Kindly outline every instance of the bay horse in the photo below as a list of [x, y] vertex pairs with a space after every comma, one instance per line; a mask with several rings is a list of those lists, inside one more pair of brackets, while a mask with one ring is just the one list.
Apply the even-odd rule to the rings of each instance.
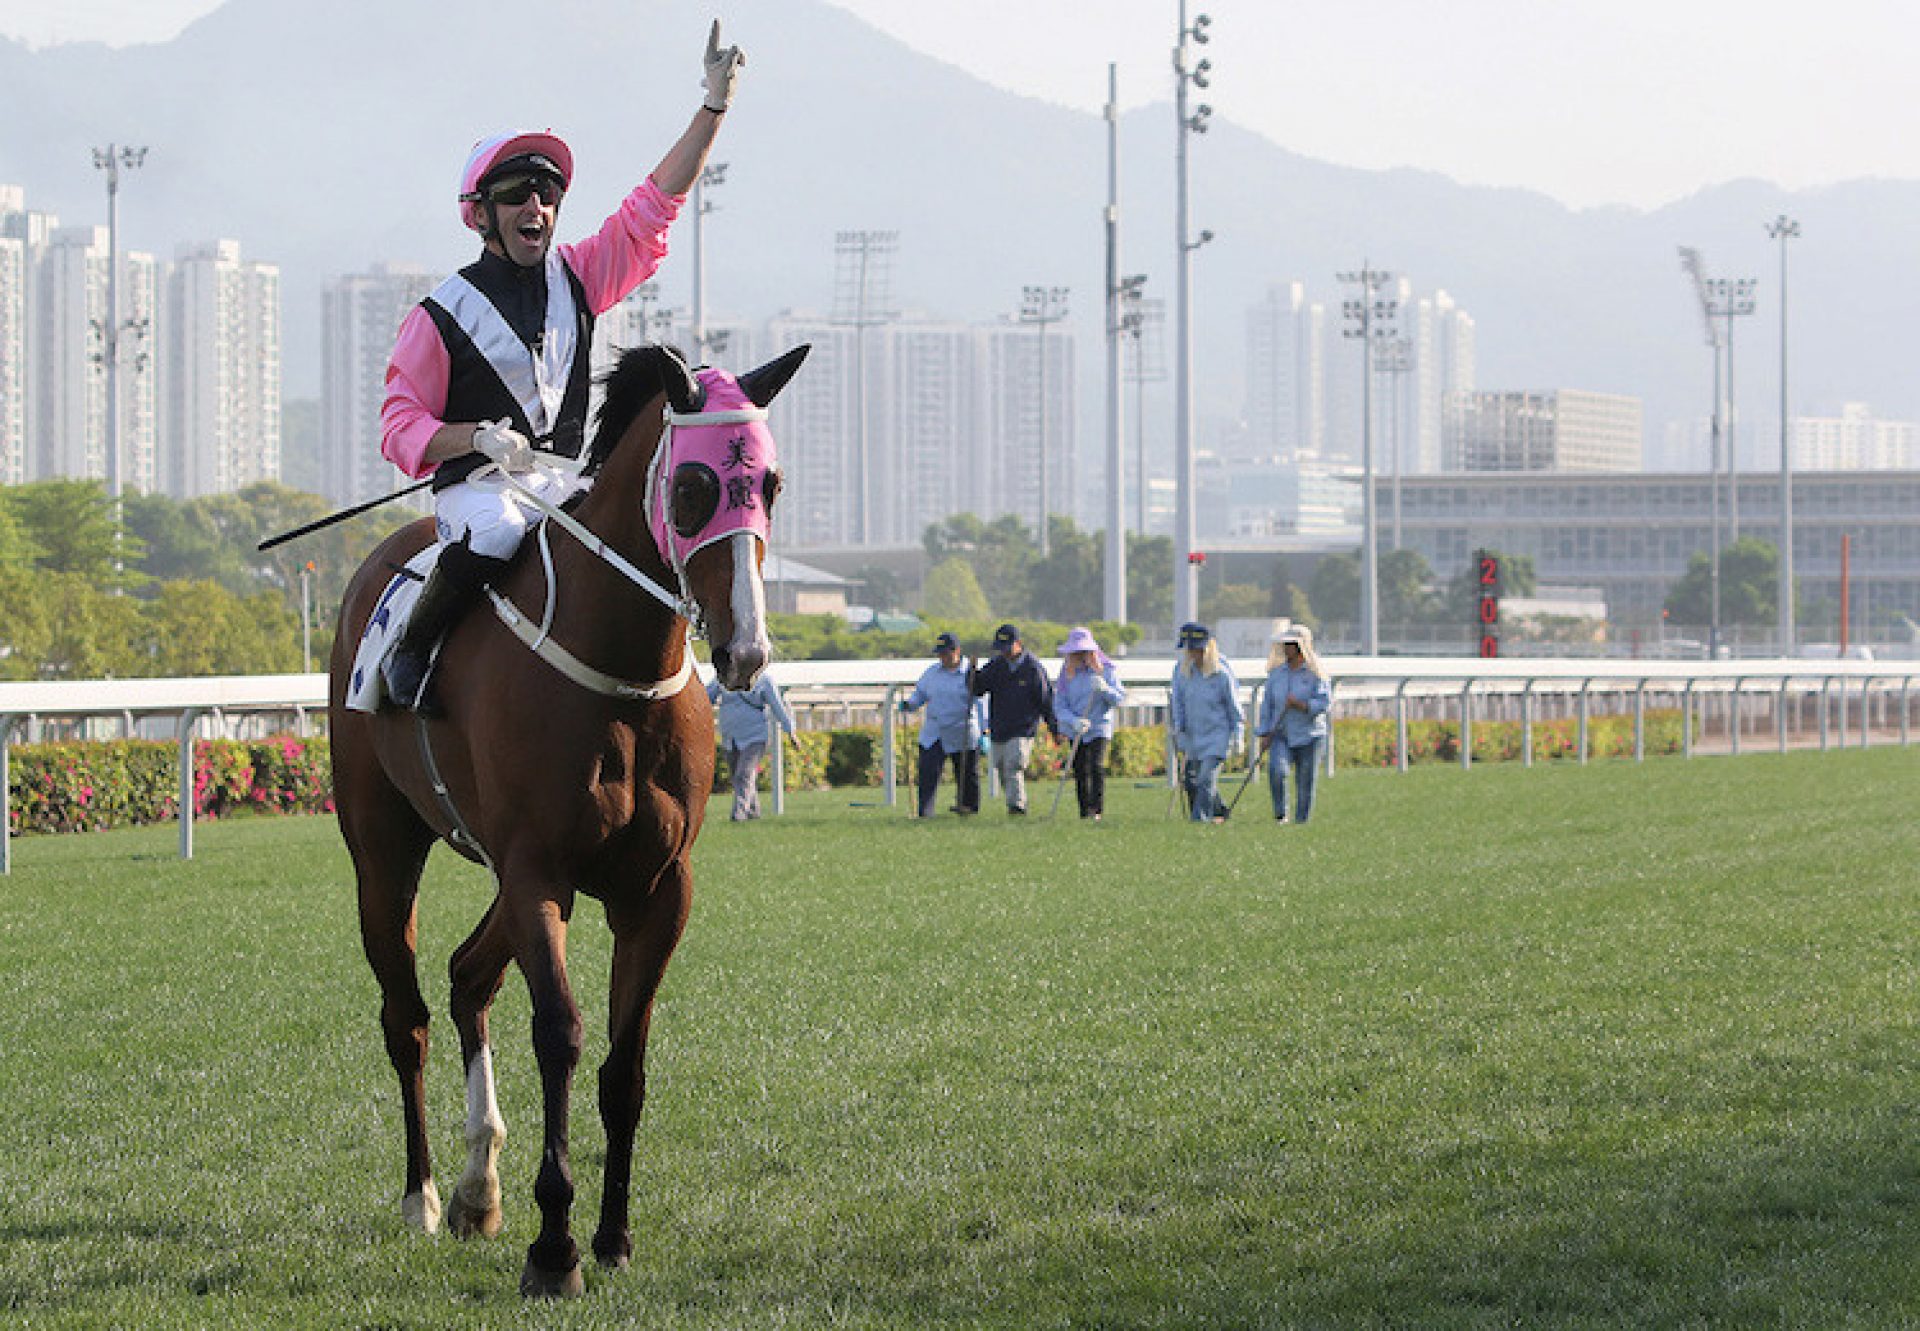
[[635, 1134], [645, 1094], [644, 1056], [655, 992], [688, 918], [692, 886], [689, 858], [713, 783], [715, 747], [711, 706], [693, 674], [691, 630], [703, 625], [722, 685], [749, 688], [769, 659], [760, 564], [780, 476], [764, 409], [807, 355], [805, 345], [736, 379], [722, 371], [692, 372], [666, 347], [627, 351], [610, 377], [586, 468], [595, 480], [571, 513], [554, 512], [490, 591], [493, 614], [483, 605], [449, 631], [434, 670], [439, 712], [432, 720], [392, 706], [373, 714], [346, 707], [357, 642], [397, 568], [434, 538], [428, 519], [398, 531], [369, 556], [345, 591], [330, 667], [332, 766], [338, 820], [356, 872], [362, 944], [382, 994], [380, 1021], [400, 1086], [406, 1150], [404, 1219], [431, 1234], [442, 1214], [431, 1166], [423, 1091], [429, 1018], [416, 971], [417, 893], [427, 854], [439, 839], [493, 870], [497, 890], [487, 912], [450, 960], [451, 1007], [466, 1072], [465, 1166], [445, 1215], [455, 1234], [493, 1236], [503, 1227], [496, 1159], [505, 1133], [495, 1094], [487, 1015], [511, 962], [528, 984], [544, 1117], [542, 1159], [533, 1185], [542, 1225], [528, 1252], [520, 1289], [530, 1296], [577, 1295], [585, 1286], [568, 1216], [575, 1193], [567, 1145], [571, 1084], [583, 1048], [581, 1015], [569, 985], [565, 943], [577, 892], [600, 900], [613, 937], [609, 1053], [599, 1072], [599, 1107], [607, 1139], [603, 1199], [592, 1248], [601, 1265], [618, 1270], [630, 1261], [629, 1196]]

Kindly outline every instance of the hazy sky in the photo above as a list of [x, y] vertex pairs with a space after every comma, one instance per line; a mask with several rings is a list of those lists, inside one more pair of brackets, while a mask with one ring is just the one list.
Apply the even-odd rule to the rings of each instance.
[[[1302, 154], [1351, 166], [1428, 168], [1470, 183], [1529, 187], [1577, 206], [1617, 203], [1654, 207], [1730, 178], [1759, 177], [1797, 188], [1868, 175], [1920, 179], [1920, 100], [1911, 91], [1912, 64], [1920, 47], [1920, 4], [1910, 0], [1369, 0], [1189, 0], [1189, 13], [1210, 12], [1214, 40], [1199, 51], [1215, 63], [1208, 99], [1218, 113]], [[1177, 0], [832, 0], [921, 50], [1013, 91], [1091, 110], [1105, 102], [1107, 62], [1119, 62], [1123, 106], [1168, 98]], [[219, 0], [0, 0], [0, 32], [31, 42], [98, 40], [118, 44], [165, 40]], [[733, 34], [752, 51], [751, 32]]]

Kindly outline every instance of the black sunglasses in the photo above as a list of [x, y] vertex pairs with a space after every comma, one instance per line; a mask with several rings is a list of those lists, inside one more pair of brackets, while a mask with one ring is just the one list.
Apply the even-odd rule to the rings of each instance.
[[552, 206], [559, 202], [564, 192], [564, 187], [556, 178], [542, 173], [511, 177], [489, 186], [484, 193], [489, 201], [510, 206], [521, 205], [536, 194], [543, 205]]

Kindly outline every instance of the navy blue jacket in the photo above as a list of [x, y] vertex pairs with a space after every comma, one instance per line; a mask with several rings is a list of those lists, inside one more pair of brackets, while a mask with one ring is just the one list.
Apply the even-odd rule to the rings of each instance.
[[973, 694], [986, 696], [989, 701], [989, 735], [994, 742], [1034, 736], [1041, 723], [1053, 726], [1052, 685], [1045, 671], [1031, 652], [1024, 651], [1016, 661], [1002, 655], [995, 656], [975, 672], [972, 688]]

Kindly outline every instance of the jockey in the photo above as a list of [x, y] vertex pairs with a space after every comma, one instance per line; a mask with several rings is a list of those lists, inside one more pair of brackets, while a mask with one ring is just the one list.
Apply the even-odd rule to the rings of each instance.
[[479, 234], [485, 247], [477, 260], [443, 283], [404, 320], [387, 368], [381, 452], [410, 477], [432, 476], [440, 559], [385, 667], [388, 693], [399, 704], [422, 710], [423, 687], [435, 644], [514, 554], [536, 511], [505, 485], [499, 471], [557, 504], [585, 484], [572, 475], [534, 468], [541, 454], [577, 459], [584, 445], [593, 321], [654, 273], [666, 252], [666, 233], [699, 176], [746, 59], [738, 47], [720, 47], [716, 20], [704, 56], [705, 96], [688, 129], [597, 233], [573, 245], [552, 246], [559, 205], [574, 173], [570, 148], [551, 132], [498, 135], [476, 144], [463, 171], [458, 198], [462, 223]]

